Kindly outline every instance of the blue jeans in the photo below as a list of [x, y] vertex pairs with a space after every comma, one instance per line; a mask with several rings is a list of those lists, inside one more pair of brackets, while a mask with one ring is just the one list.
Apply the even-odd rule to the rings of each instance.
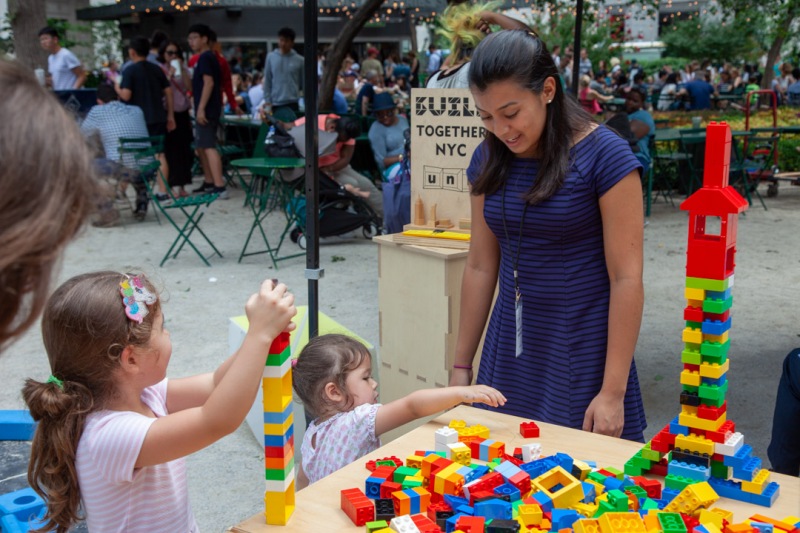
[[778, 386], [775, 410], [773, 419], [772, 438], [767, 451], [774, 472], [795, 476], [800, 475], [800, 347], [789, 353], [784, 361], [782, 375]]

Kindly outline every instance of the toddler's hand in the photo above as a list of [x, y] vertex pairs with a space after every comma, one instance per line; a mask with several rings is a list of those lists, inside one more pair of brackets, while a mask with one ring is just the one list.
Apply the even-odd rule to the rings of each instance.
[[248, 334], [261, 335], [265, 341], [272, 342], [282, 331], [291, 331], [296, 327], [290, 320], [297, 313], [294, 303], [294, 296], [288, 290], [285, 284], [281, 283], [274, 286], [273, 281], [269, 279], [263, 282], [258, 293], [251, 295], [246, 304], [246, 312], [249, 322]]
[[496, 407], [504, 405], [507, 399], [497, 390], [492, 387], [484, 385], [475, 385], [473, 386], [463, 387], [464, 390], [462, 394], [464, 403], [481, 403]]

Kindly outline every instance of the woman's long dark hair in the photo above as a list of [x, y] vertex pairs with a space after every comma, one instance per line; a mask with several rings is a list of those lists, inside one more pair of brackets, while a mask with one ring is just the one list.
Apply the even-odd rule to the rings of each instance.
[[[490, 34], [476, 48], [470, 65], [469, 78], [470, 89], [474, 92], [483, 92], [493, 83], [510, 80], [539, 95], [543, 90], [545, 81], [550, 77], [554, 78], [556, 90], [551, 103], [546, 106], [547, 114], [543, 131], [539, 141], [540, 165], [537, 178], [523, 198], [530, 204], [537, 204], [550, 198], [562, 185], [570, 165], [570, 150], [576, 134], [587, 130], [592, 122], [591, 116], [583, 110], [577, 100], [565, 94], [561, 82], [557, 68], [544, 42], [535, 34], [521, 30], [507, 30]], [[515, 155], [494, 134], [487, 132], [488, 153], [480, 172], [472, 187], [472, 194], [479, 195], [492, 194], [502, 187], [510, 171]]]

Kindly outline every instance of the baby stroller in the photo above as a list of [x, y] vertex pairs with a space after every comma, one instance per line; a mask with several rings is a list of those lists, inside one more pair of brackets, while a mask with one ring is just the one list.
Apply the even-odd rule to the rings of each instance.
[[[331, 177], [320, 171], [318, 184], [319, 206], [319, 237], [328, 237], [345, 235], [361, 228], [364, 238], [369, 239], [383, 232], [382, 220], [364, 199], [348, 191]], [[282, 171], [282, 179], [291, 183], [295, 191], [295, 195], [286, 207], [287, 211], [295, 219], [295, 226], [290, 233], [290, 239], [303, 249], [306, 249], [306, 199], [304, 193], [305, 176], [303, 168], [289, 171]], [[334, 151], [338, 134], [319, 131], [319, 155], [325, 155]], [[289, 132], [294, 139], [296, 148], [305, 156], [305, 125], [295, 127]]]

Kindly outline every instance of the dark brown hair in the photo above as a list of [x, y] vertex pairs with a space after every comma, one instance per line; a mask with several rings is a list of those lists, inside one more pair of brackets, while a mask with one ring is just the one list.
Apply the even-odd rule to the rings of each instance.
[[[570, 151], [577, 133], [588, 130], [592, 120], [591, 116], [583, 110], [575, 98], [565, 94], [557, 68], [544, 42], [533, 33], [522, 30], [506, 30], [490, 34], [476, 48], [470, 64], [469, 81], [471, 91], [484, 92], [490, 84], [510, 80], [539, 95], [548, 77], [555, 80], [555, 93], [551, 103], [546, 106], [547, 114], [543, 131], [539, 141], [540, 164], [537, 177], [523, 198], [530, 204], [536, 204], [548, 199], [560, 189], [570, 166]], [[486, 136], [487, 156], [472, 189], [473, 195], [487, 195], [498, 191], [504, 184], [509, 174], [515, 155], [493, 134], [487, 131]]]
[[[148, 306], [148, 314], [140, 324], [126, 317], [119, 284], [126, 276], [117, 272], [103, 271], [74, 276], [58, 288], [47, 302], [42, 321], [42, 332], [52, 374], [64, 384], [27, 379], [22, 392], [33, 419], [38, 423], [33, 439], [27, 478], [31, 487], [47, 501], [44, 530], [65, 533], [79, 520], [80, 493], [75, 464], [77, 450], [87, 415], [102, 408], [115, 393], [114, 374], [120, 363], [120, 355], [127, 346], [143, 347], [148, 345], [154, 321], [160, 310], [160, 300]], [[157, 291], [144, 276], [138, 274], [145, 286], [155, 295]]]
[[0, 137], [0, 265], [0, 353], [9, 341], [29, 327], [40, 314], [50, 290], [51, 275], [64, 247], [79, 230], [90, 211], [95, 191], [90, 155], [87, 145], [75, 121], [54, 97], [41, 87], [31, 72], [18, 63], [0, 59], [0, 124], [5, 124], [6, 130]]
[[[293, 369], [293, 388], [306, 408], [315, 418], [349, 410], [354, 402], [346, 386], [347, 375], [362, 364], [364, 360], [372, 356], [362, 343], [348, 336], [339, 334], [328, 334], [312, 338], [301, 352]], [[325, 385], [332, 381], [346, 398], [341, 404], [335, 404], [328, 399], [324, 391]]]

